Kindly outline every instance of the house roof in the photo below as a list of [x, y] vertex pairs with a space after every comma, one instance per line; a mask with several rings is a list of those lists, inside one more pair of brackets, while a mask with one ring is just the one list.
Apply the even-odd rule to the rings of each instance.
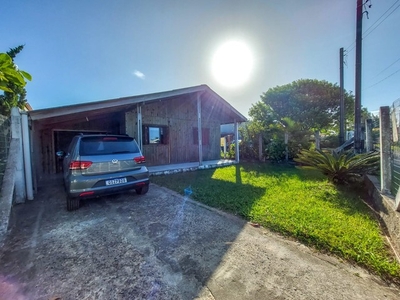
[[32, 121], [41, 120], [49, 121], [54, 120], [54, 123], [64, 121], [72, 120], [78, 116], [76, 115], [85, 115], [90, 114], [91, 116], [116, 112], [123, 110], [128, 111], [135, 108], [137, 104], [157, 101], [161, 101], [173, 98], [188, 96], [200, 93], [216, 100], [220, 104], [224, 106], [224, 112], [228, 114], [228, 118], [231, 122], [235, 121], [240, 122], [244, 122], [248, 120], [225, 100], [206, 85], [197, 86], [149, 94], [141, 95], [105, 100], [101, 101], [77, 104], [29, 111], [29, 115]]

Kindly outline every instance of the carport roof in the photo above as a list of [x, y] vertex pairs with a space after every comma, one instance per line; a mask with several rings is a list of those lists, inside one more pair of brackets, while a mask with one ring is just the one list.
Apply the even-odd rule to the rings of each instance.
[[90, 114], [110, 113], [119, 111], [133, 109], [138, 104], [147, 102], [164, 100], [177, 97], [199, 93], [204, 94], [215, 99], [225, 107], [231, 121], [244, 122], [248, 120], [225, 100], [206, 85], [200, 85], [198, 86], [191, 87], [156, 93], [133, 96], [79, 104], [28, 111], [28, 113], [32, 121], [41, 120], [48, 120], [53, 118], [59, 121], [64, 117], [79, 114], [84, 114], [90, 112]]

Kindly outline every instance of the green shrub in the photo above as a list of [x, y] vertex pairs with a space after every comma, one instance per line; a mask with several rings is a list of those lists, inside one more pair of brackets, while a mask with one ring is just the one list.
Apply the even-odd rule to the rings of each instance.
[[228, 147], [227, 152], [226, 158], [231, 159], [235, 159], [235, 144], [231, 144], [227, 147], [227, 149]]
[[318, 150], [302, 150], [294, 160], [302, 165], [301, 167], [320, 171], [328, 177], [330, 181], [337, 183], [347, 183], [361, 177], [364, 174], [377, 171], [379, 166], [380, 158], [379, 153], [373, 152], [355, 155], [353, 151], [338, 153], [331, 153]]
[[321, 140], [320, 145], [321, 148], [336, 148], [340, 146], [339, 140], [339, 136], [335, 135], [328, 135]]
[[286, 148], [284, 142], [280, 140], [274, 139], [267, 145], [265, 151], [265, 155], [268, 160], [270, 160], [278, 162], [283, 161], [285, 158]]
[[258, 141], [255, 145], [251, 142], [244, 142], [242, 141], [239, 145], [240, 153], [239, 151], [240, 155], [241, 158], [250, 160], [254, 159], [258, 159]]

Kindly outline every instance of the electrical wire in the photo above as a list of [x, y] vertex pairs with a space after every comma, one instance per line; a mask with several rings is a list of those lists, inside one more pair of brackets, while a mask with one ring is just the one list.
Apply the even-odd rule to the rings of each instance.
[[400, 7], [400, 4], [396, 7], [380, 22], [373, 28], [372, 28], [387, 12], [396, 4], [400, 1], [400, 0], [395, 0], [397, 1], [383, 13], [373, 24], [369, 27], [368, 28], [364, 33], [363, 39], [364, 39], [369, 35], [377, 28], [391, 15]]
[[345, 52], [350, 53], [355, 47], [355, 42], [353, 42], [349, 47], [345, 49]]
[[[365, 0], [367, 1], [363, 1], [363, 3], [360, 3], [362, 4], [356, 6], [356, 10], [357, 9], [361, 6], [363, 6], [365, 11], [362, 13], [366, 13], [368, 19], [369, 19], [368, 15], [368, 11], [366, 10], [366, 6], [369, 1], [370, 0]], [[355, 41], [344, 50], [349, 53], [355, 48], [356, 41]], [[370, 3], [369, 7], [370, 9], [372, 5]], [[400, 1], [400, 0], [396, 0], [399, 1]]]
[[[400, 3], [393, 11], [391, 11], [389, 15], [388, 15], [378, 24], [373, 29], [372, 27], [377, 23], [393, 8], [400, 0], [396, 0], [377, 20], [371, 25], [367, 28], [363, 34], [363, 39], [365, 38], [371, 33], [382, 23], [395, 11], [400, 7]], [[356, 42], [354, 41], [353, 43], [349, 45], [346, 49], [346, 50], [349, 54], [355, 47]], [[363, 4], [364, 6], [368, 1]]]
[[[364, 33], [363, 39], [364, 39], [369, 35], [377, 28], [391, 15], [400, 7], [400, 4], [398, 5], [387, 15], [386, 14], [397, 4], [400, 0], [396, 0], [376, 21], [370, 26], [368, 28]], [[392, 73], [381, 80], [375, 83], [364, 89], [363, 90], [369, 89], [379, 84], [388, 79], [394, 75], [400, 72], [400, 68], [398, 70]], [[373, 78], [377, 77], [399, 61], [400, 61], [400, 58], [399, 58], [393, 62], [388, 66], [381, 71], [376, 75]], [[386, 17], [382, 20], [381, 19], [386, 15]], [[374, 27], [372, 27], [376, 24], [378, 24]]]
[[389, 75], [381, 80], [370, 86], [362, 90], [366, 90], [371, 88], [377, 85], [386, 80], [392, 76], [400, 72], [400, 69], [398, 69], [398, 70]]
[[381, 74], [392, 66], [399, 61], [400, 61], [400, 58], [397, 59], [397, 60], [392, 63], [376, 75], [372, 78], [375, 78]]

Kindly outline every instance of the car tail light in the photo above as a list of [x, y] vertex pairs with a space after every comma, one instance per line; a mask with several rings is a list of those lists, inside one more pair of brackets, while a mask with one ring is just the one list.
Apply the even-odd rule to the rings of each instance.
[[70, 164], [69, 169], [72, 170], [83, 170], [89, 168], [92, 164], [92, 162], [90, 161], [72, 161]]
[[91, 191], [87, 192], [83, 192], [78, 195], [81, 197], [87, 196], [94, 195], [94, 191]]
[[103, 141], [114, 141], [119, 139], [116, 137], [105, 137], [104, 136]]
[[134, 161], [139, 164], [144, 163], [145, 163], [145, 157], [143, 156], [138, 156], [140, 157], [136, 157], [135, 156]]

